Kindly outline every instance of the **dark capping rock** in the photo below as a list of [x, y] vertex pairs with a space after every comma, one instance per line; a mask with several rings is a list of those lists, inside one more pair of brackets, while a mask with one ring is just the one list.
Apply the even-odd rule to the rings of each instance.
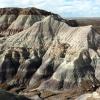
[[7, 7], [9, 8], [0, 8], [0, 15], [6, 14], [9, 15], [13, 14], [16, 15], [21, 15], [19, 14], [28, 15], [42, 15], [46, 16], [51, 15], [56, 15], [52, 13], [47, 11], [38, 9], [33, 7], [27, 8], [17, 8], [11, 7], [13, 8]]
[[75, 27], [79, 26], [78, 22], [76, 21], [78, 20], [67, 20], [66, 23], [71, 26], [74, 27]]

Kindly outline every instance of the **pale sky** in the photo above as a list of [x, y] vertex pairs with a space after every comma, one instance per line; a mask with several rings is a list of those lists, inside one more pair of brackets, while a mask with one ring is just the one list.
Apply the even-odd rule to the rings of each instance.
[[56, 13], [60, 15], [60, 16], [67, 17], [100, 17], [100, 0], [0, 0], [0, 5], [1, 9], [3, 7], [35, 7], [41, 9], [42, 9]]

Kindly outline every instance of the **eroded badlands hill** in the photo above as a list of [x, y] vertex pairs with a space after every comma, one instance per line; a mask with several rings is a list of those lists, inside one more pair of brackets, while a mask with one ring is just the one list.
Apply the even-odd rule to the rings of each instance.
[[39, 21], [45, 17], [49, 15], [55, 15], [56, 17], [56, 14], [53, 14], [53, 13], [42, 10], [41, 10], [34, 8], [0, 8], [0, 32], [1, 36], [8, 35], [6, 36], [11, 35], [17, 33], [32, 26], [35, 22]]
[[[78, 94], [78, 92], [83, 93], [87, 91], [93, 91], [97, 89], [99, 87], [100, 83], [100, 67], [100, 34], [95, 31], [92, 25], [75, 27], [70, 26], [71, 23], [68, 22], [57, 15], [48, 12], [33, 8], [27, 9], [9, 8], [8, 10], [2, 9], [0, 11], [1, 16], [0, 17], [0, 21], [1, 27], [6, 21], [5, 25], [6, 24], [10, 23], [7, 28], [8, 29], [4, 28], [4, 32], [3, 30], [0, 34], [4, 36], [0, 38], [0, 65], [1, 63], [0, 70], [0, 78], [1, 86], [2, 88], [6, 88], [8, 90], [19, 91], [25, 89], [24, 93], [25, 95], [33, 91], [43, 91], [40, 93], [44, 93], [42, 92], [47, 90], [55, 92], [62, 91], [67, 91], [65, 90], [71, 91], [72, 89], [79, 90], [81, 90], [75, 93]], [[5, 35], [10, 33], [9, 29], [14, 30], [12, 29], [16, 29], [21, 31], [12, 31], [13, 34], [9, 36]], [[11, 16], [13, 15], [14, 17]]]

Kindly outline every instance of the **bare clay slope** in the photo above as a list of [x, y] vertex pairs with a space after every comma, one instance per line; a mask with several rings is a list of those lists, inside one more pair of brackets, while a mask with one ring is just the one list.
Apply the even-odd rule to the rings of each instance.
[[[84, 82], [91, 83], [92, 86], [95, 86], [97, 81], [96, 77], [95, 76], [95, 66], [96, 66], [93, 60], [94, 58], [98, 62], [97, 58], [99, 53], [98, 51], [99, 47], [100, 37], [98, 33], [97, 33], [93, 30], [91, 24], [90, 26], [76, 27], [71, 27], [67, 25], [67, 24], [63, 22], [58, 20], [53, 16], [48, 16], [41, 21], [37, 22], [31, 26], [31, 27], [26, 30], [22, 31], [22, 32], [12, 36], [8, 37], [3, 44], [3, 49], [6, 49], [10, 47], [21, 47], [19, 48], [26, 46], [26, 48], [32, 48], [32, 50], [37, 52], [37, 56], [41, 58], [42, 59], [42, 63], [40, 66], [33, 75], [29, 83], [29, 86], [33, 86], [39, 81], [46, 79], [46, 81], [42, 82], [42, 83], [39, 88], [52, 89], [56, 90], [70, 88], [81, 85]], [[32, 56], [34, 55], [33, 53]]]

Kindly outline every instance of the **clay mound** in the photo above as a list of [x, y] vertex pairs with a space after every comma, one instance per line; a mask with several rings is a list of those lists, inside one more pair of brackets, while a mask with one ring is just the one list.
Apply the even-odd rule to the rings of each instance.
[[[96, 32], [95, 34], [93, 30], [92, 32], [92, 26], [78, 27], [75, 28], [71, 27], [65, 27], [65, 26], [60, 29], [52, 44], [46, 52], [44, 56], [43, 57], [43, 62], [39, 69], [37, 71], [33, 76], [31, 80], [29, 85], [32, 86], [38, 82], [39, 81], [46, 78], [51, 78], [42, 84], [39, 88], [46, 89], [52, 89], [56, 90], [63, 89], [67, 89], [72, 88], [79, 85], [80, 83], [80, 87], [85, 81], [85, 84], [88, 84], [92, 82], [90, 90], [91, 89], [93, 84], [95, 87], [95, 84], [97, 81], [95, 77], [95, 70], [91, 63], [93, 59], [91, 56], [94, 52], [95, 56], [99, 56], [95, 54], [96, 52], [96, 48], [98, 48], [98, 45], [94, 43], [93, 44], [94, 40], [91, 39], [92, 35], [94, 36], [94, 38], [99, 36]], [[93, 52], [91, 53], [91, 49], [93, 49]], [[99, 40], [95, 39], [95, 42]], [[93, 40], [91, 41], [87, 41], [89, 40]], [[89, 48], [90, 50], [90, 51], [88, 50]], [[91, 36], [90, 35], [91, 33]], [[90, 80], [91, 79], [93, 80]], [[88, 91], [88, 88], [87, 89]]]

